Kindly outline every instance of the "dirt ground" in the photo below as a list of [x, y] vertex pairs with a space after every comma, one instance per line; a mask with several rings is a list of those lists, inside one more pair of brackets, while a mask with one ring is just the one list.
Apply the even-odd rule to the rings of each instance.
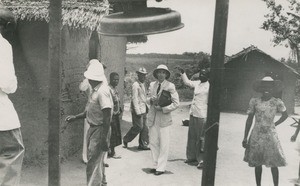
[[[170, 152], [168, 161], [166, 174], [158, 176], [149, 173], [152, 164], [151, 162], [150, 151], [137, 151], [138, 140], [137, 138], [129, 144], [129, 148], [125, 149], [120, 146], [116, 148], [117, 154], [121, 155], [122, 159], [106, 159], [109, 166], [106, 170], [107, 180], [109, 186], [138, 186], [142, 185], [147, 186], [197, 186], [201, 184], [202, 171], [191, 165], [184, 164], [188, 127], [182, 126], [181, 120], [188, 117], [188, 102], [183, 102], [178, 110], [173, 112], [173, 119], [174, 123], [171, 127], [171, 133]], [[254, 172], [254, 168], [250, 168], [243, 160], [244, 150], [241, 145], [245, 125], [246, 115], [235, 113], [221, 113], [219, 140], [219, 149], [217, 157], [217, 163], [215, 185], [220, 186], [251, 186], [255, 185]], [[297, 176], [299, 158], [298, 153], [294, 150], [295, 143], [290, 143], [290, 138], [296, 128], [289, 125], [294, 122], [290, 118], [277, 127], [280, 140], [288, 162], [288, 166], [279, 169], [280, 173], [280, 186], [293, 185], [292, 182]], [[86, 185], [85, 170], [85, 165], [81, 161], [81, 151], [61, 164], [61, 186], [81, 186]], [[40, 186], [47, 185], [47, 167], [25, 167], [22, 174], [21, 186]], [[131, 118], [128, 105], [126, 105], [122, 125], [122, 134], [124, 135], [131, 126]], [[262, 185], [273, 185], [270, 169], [263, 167]]]

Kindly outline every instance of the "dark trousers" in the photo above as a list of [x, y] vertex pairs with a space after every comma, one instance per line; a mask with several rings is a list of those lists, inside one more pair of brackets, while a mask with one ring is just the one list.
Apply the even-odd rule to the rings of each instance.
[[204, 159], [203, 158], [204, 154], [201, 150], [204, 142], [204, 137], [205, 133], [204, 132], [204, 128], [206, 120], [206, 118], [200, 118], [190, 115], [189, 127], [188, 132], [188, 136], [186, 152], [187, 159], [192, 160], [196, 160], [199, 162]]
[[139, 116], [132, 112], [132, 123], [133, 125], [124, 137], [123, 140], [126, 143], [131, 142], [139, 133], [139, 146], [142, 147], [147, 147], [149, 143], [148, 127], [146, 125], [147, 114], [145, 113]]
[[111, 131], [110, 144], [110, 148], [113, 148], [117, 146], [122, 144], [122, 139], [120, 125], [120, 116], [118, 113], [117, 115], [113, 115], [112, 117], [111, 126]]

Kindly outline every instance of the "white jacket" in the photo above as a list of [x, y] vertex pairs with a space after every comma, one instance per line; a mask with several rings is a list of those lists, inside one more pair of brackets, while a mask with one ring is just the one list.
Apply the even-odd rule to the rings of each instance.
[[132, 98], [131, 107], [132, 111], [133, 111], [138, 115], [146, 113], [147, 108], [146, 110], [147, 105], [146, 100], [146, 94], [145, 85], [142, 83], [138, 81], [137, 81], [133, 83], [132, 88]]
[[175, 110], [179, 107], [179, 97], [174, 84], [166, 80], [161, 83], [160, 91], [157, 93], [156, 92], [159, 84], [158, 81], [150, 83], [149, 92], [149, 96], [147, 99], [147, 103], [150, 104], [150, 100], [153, 96], [154, 97], [158, 98], [163, 90], [169, 91], [171, 94], [171, 98], [172, 102], [169, 106], [162, 107], [162, 110], [157, 110], [155, 109], [153, 103], [150, 107], [149, 112], [147, 116], [147, 125], [150, 127], [157, 123], [160, 127], [164, 127], [168, 126], [172, 124], [172, 119], [171, 112]]

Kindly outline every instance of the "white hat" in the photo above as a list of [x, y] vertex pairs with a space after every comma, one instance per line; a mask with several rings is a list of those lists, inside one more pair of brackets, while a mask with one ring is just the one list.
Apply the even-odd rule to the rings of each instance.
[[158, 67], [153, 71], [153, 75], [157, 80], [157, 71], [160, 70], [165, 70], [167, 74], [166, 78], [167, 80], [170, 76], [170, 71], [169, 71], [167, 66], [162, 64], [160, 65], [156, 66]]
[[143, 74], [147, 74], [147, 70], [143, 67], [141, 67], [141, 69], [140, 67], [138, 71], [135, 72]]
[[98, 61], [100, 60], [95, 59], [91, 59], [93, 60], [90, 60], [87, 70], [84, 72], [84, 76], [88, 79], [98, 81], [106, 81], [106, 78], [104, 72], [103, 65]]
[[253, 89], [257, 92], [260, 92], [269, 91], [273, 93], [279, 92], [284, 88], [283, 85], [282, 81], [278, 80], [274, 80], [273, 78], [269, 76], [266, 76], [260, 80], [256, 80], [253, 85]]

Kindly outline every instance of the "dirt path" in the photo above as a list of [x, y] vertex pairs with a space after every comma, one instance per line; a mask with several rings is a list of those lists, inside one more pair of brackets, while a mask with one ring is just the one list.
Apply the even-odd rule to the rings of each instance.
[[[136, 138], [133, 142], [129, 143], [129, 148], [125, 149], [120, 146], [116, 148], [116, 152], [123, 157], [120, 159], [108, 159], [109, 168], [106, 169], [107, 180], [109, 186], [182, 186], [196, 186], [201, 185], [201, 181], [202, 171], [193, 166], [188, 165], [183, 162], [185, 158], [185, 152], [188, 128], [181, 125], [181, 120], [188, 117], [188, 103], [181, 103], [181, 107], [173, 113], [173, 117], [174, 123], [171, 128], [171, 136], [170, 151], [166, 174], [159, 176], [155, 176], [148, 172], [151, 167], [151, 162], [150, 151], [138, 151], [137, 148], [138, 143]], [[218, 153], [215, 185], [220, 186], [251, 186], [255, 185], [254, 174], [254, 169], [249, 167], [246, 162], [242, 162], [244, 150], [241, 146], [245, 123], [246, 115], [230, 113], [222, 113], [221, 116], [219, 138], [219, 149]], [[295, 178], [297, 174], [299, 157], [297, 153], [294, 149], [295, 144], [290, 142], [290, 138], [296, 128], [288, 126], [293, 121], [289, 119], [277, 128], [282, 145], [288, 162], [288, 166], [280, 169], [280, 185], [284, 186], [288, 185], [292, 185], [290, 181]], [[81, 155], [80, 152], [61, 164], [61, 186], [83, 186], [86, 184], [85, 175], [85, 165], [81, 161]], [[39, 168], [34, 168], [30, 167], [24, 169], [21, 186], [38, 186], [47, 185], [47, 167]], [[122, 132], [123, 136], [131, 126], [131, 117], [129, 111], [128, 104], [123, 117]], [[263, 167], [263, 185], [272, 185], [272, 181], [270, 169]]]

